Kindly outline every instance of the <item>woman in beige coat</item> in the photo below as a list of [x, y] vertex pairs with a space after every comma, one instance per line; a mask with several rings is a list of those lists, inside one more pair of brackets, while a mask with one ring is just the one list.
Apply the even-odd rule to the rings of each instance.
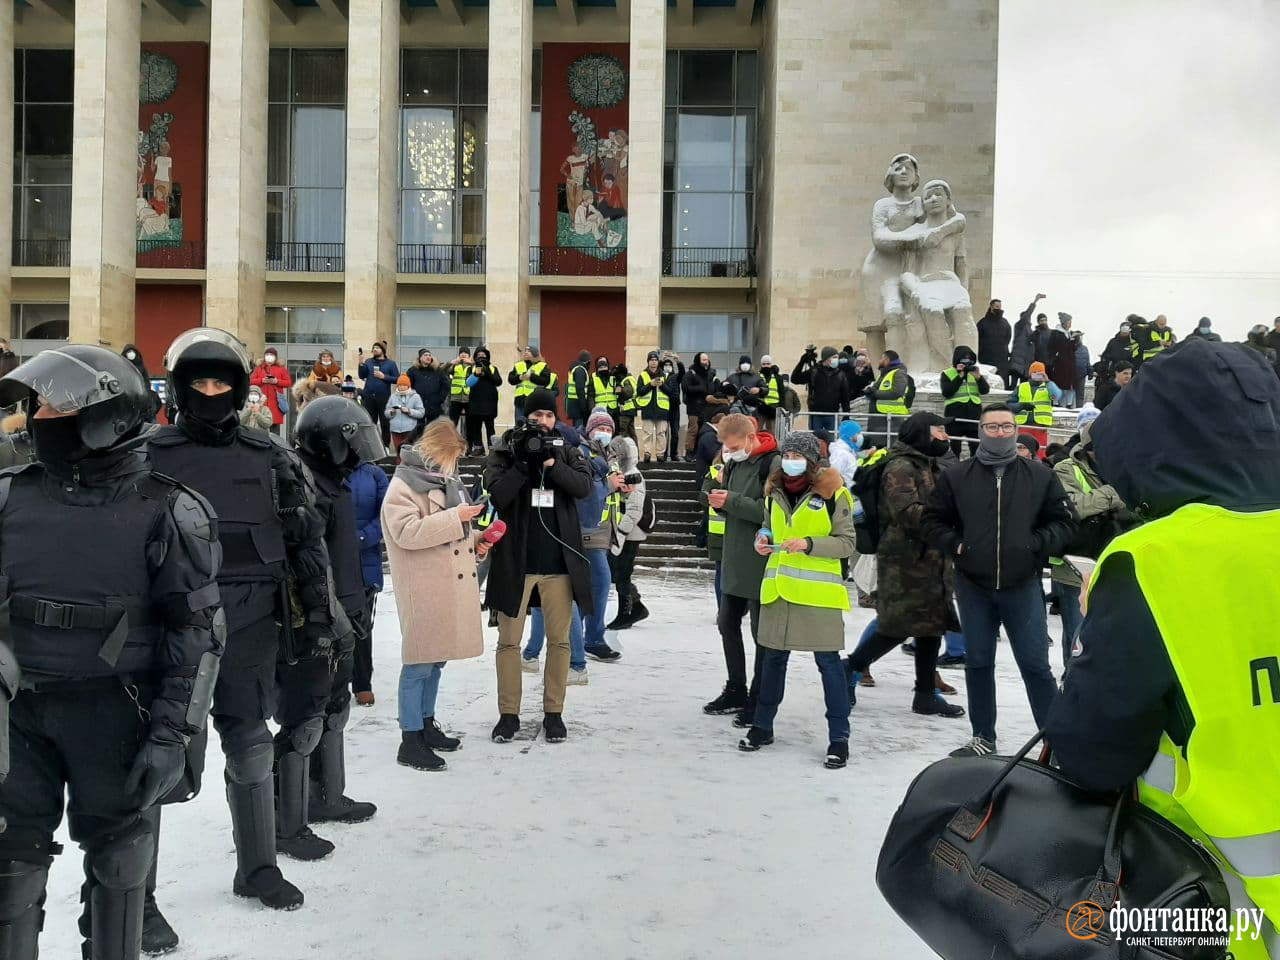
[[429, 426], [416, 446], [406, 444], [384, 500], [381, 518], [402, 635], [402, 667], [399, 684], [399, 719], [403, 737], [397, 758], [400, 764], [423, 770], [443, 770], [447, 764], [434, 751], [454, 751], [461, 745], [458, 739], [446, 736], [435, 720], [435, 705], [442, 669], [447, 661], [477, 657], [484, 650], [476, 562], [489, 545], [477, 542], [470, 522], [485, 509], [484, 504], [471, 504], [456, 467], [466, 445], [451, 423], [441, 420]]

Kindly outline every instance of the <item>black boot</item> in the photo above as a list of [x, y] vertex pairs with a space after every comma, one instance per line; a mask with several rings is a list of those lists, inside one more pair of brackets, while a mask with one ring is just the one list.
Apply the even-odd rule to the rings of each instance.
[[[373, 803], [355, 801], [345, 795], [345, 763], [344, 736], [345, 718], [329, 729], [325, 729], [312, 762], [320, 761], [319, 778], [312, 780], [313, 791], [309, 808], [309, 822], [330, 822], [359, 823], [371, 819], [378, 811]], [[350, 706], [341, 716], [345, 717]]]
[[43, 925], [45, 893], [49, 868], [37, 864], [14, 860], [0, 860], [0, 918], [0, 957], [28, 958], [36, 956], [39, 933]]
[[633, 625], [647, 619], [650, 615], [650, 613], [641, 600], [637, 599], [632, 606], [630, 625]]
[[567, 737], [567, 731], [562, 719], [562, 715], [558, 713], [545, 713], [543, 724], [543, 730], [546, 741], [550, 743], [557, 743], [564, 742]]
[[491, 734], [491, 738], [494, 742], [505, 743], [514, 739], [520, 728], [520, 720], [517, 714], [501, 714], [499, 720]]
[[95, 960], [132, 960], [140, 954], [146, 878], [152, 861], [154, 840], [149, 823], [138, 821], [130, 830], [112, 839], [86, 856], [90, 877], [89, 906], [91, 955]]
[[747, 691], [745, 687], [730, 681], [725, 686], [723, 691], [716, 699], [704, 705], [703, 712], [712, 715], [723, 715], [738, 712], [747, 702]]
[[275, 780], [272, 773], [273, 746], [270, 742], [251, 746], [243, 751], [227, 755], [227, 796], [230, 811], [237, 866], [232, 889], [236, 896], [258, 899], [265, 907], [280, 910], [292, 910], [302, 906], [303, 894], [284, 878], [276, 864], [276, 833]]
[[397, 763], [419, 770], [430, 771], [444, 771], [447, 765], [444, 759], [435, 754], [431, 748], [424, 743], [424, 731], [402, 731], [402, 741], [397, 754]]
[[633, 604], [630, 596], [620, 601], [618, 612], [613, 621], [606, 625], [606, 630], [621, 630], [630, 627], [634, 621], [632, 618]]
[[425, 717], [422, 734], [422, 740], [425, 745], [432, 750], [443, 752], [454, 752], [461, 748], [461, 740], [457, 738], [446, 735], [436, 722], [434, 717]]
[[949, 718], [961, 718], [965, 716], [964, 708], [956, 704], [949, 703], [941, 695], [934, 693], [916, 693], [913, 698], [912, 711], [918, 714], [931, 715]]
[[277, 759], [278, 784], [277, 789], [276, 847], [278, 851], [293, 859], [307, 861], [320, 860], [332, 853], [335, 847], [332, 843], [316, 835], [307, 824], [309, 811], [309, 758], [291, 750]]
[[162, 955], [177, 949], [180, 939], [159, 909], [155, 899], [160, 831], [161, 807], [157, 805], [152, 807], [141, 816], [151, 824], [154, 841], [152, 861], [146, 880], [141, 947], [143, 953], [151, 956]]

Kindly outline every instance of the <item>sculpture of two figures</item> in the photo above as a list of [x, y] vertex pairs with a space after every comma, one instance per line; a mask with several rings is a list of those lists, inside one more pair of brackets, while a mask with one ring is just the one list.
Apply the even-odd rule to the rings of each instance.
[[892, 159], [883, 183], [891, 195], [876, 202], [871, 217], [873, 247], [863, 265], [864, 294], [868, 304], [861, 327], [874, 352], [881, 346], [873, 341], [882, 337], [884, 349], [895, 349], [913, 372], [938, 371], [950, 366], [953, 348], [961, 343], [976, 349], [977, 331], [967, 290], [967, 267], [964, 243], [965, 217], [955, 210], [950, 187], [944, 180], [927, 181], [920, 196], [915, 196], [920, 184], [919, 164], [910, 154], [899, 154]]

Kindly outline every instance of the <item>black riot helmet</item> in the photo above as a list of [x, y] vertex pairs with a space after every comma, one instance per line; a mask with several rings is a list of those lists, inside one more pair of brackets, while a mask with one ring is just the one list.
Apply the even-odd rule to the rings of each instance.
[[42, 403], [61, 413], [77, 412], [78, 432], [87, 452], [107, 450], [137, 435], [142, 425], [154, 408], [150, 387], [130, 361], [115, 352], [95, 345], [69, 344], [43, 351], [0, 378], [0, 407], [22, 401], [27, 403], [28, 422]]
[[213, 376], [224, 380], [232, 385], [232, 402], [237, 411], [247, 402], [251, 363], [250, 355], [244, 343], [226, 331], [210, 327], [197, 327], [180, 334], [169, 347], [164, 359], [170, 395], [179, 412], [187, 412], [190, 384], [194, 379]]
[[352, 468], [361, 462], [372, 462], [382, 457], [385, 453], [378, 430], [365, 410], [354, 402], [341, 396], [323, 396], [309, 402], [298, 415], [294, 430], [295, 443], [301, 451], [322, 461], [331, 461], [335, 466]]

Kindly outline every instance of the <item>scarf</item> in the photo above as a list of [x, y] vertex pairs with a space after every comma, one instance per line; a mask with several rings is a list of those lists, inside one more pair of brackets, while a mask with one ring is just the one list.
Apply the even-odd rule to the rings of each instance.
[[1012, 463], [1017, 456], [1017, 440], [1016, 435], [1003, 435], [995, 437], [984, 434], [980, 437], [977, 458], [981, 464], [1000, 470]]
[[792, 477], [783, 475], [782, 480], [783, 489], [793, 498], [797, 498], [809, 489], [811, 485], [810, 479], [807, 473], [796, 477]]
[[442, 492], [445, 497], [445, 509], [459, 506], [470, 501], [458, 476], [443, 473], [436, 463], [425, 461], [417, 449], [407, 444], [401, 448], [401, 462], [396, 468], [394, 476], [402, 481], [414, 492], [425, 495], [434, 492]]

